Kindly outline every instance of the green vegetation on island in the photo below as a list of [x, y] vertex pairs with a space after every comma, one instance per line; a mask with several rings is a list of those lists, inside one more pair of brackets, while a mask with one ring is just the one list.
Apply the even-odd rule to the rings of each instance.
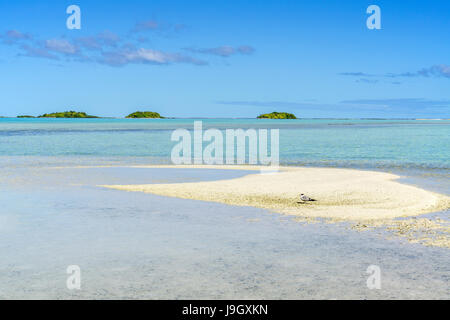
[[163, 119], [160, 114], [156, 112], [146, 111], [137, 111], [127, 116], [126, 118], [144, 118], [159, 119]]
[[297, 117], [293, 114], [284, 112], [278, 113], [280, 112], [273, 112], [269, 114], [262, 114], [257, 117], [257, 119], [297, 119]]
[[60, 112], [47, 114], [44, 114], [38, 117], [39, 118], [97, 118], [99, 117], [89, 115], [84, 112], [68, 111], [64, 112]]
[[21, 116], [17, 116], [17, 118], [36, 118], [34, 116], [26, 115], [19, 115]]

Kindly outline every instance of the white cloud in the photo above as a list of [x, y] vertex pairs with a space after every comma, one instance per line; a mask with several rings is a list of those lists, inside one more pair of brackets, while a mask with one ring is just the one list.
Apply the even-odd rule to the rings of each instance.
[[103, 52], [101, 62], [110, 65], [116, 66], [120, 66], [125, 65], [131, 63], [141, 63], [156, 64], [187, 63], [197, 65], [203, 65], [208, 64], [204, 61], [200, 60], [187, 56], [175, 53], [168, 53], [161, 51], [149, 49], [141, 48], [134, 50], [123, 50], [108, 52]]
[[72, 55], [77, 53], [78, 52], [78, 48], [74, 45], [69, 42], [69, 41], [62, 39], [53, 39], [49, 40], [46, 40], [45, 45], [45, 47], [49, 50], [65, 54]]

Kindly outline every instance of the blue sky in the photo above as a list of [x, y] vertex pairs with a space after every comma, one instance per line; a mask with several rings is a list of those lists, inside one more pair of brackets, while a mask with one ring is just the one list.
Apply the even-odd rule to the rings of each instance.
[[[0, 11], [0, 116], [32, 115], [74, 109], [96, 115], [120, 117], [137, 110], [153, 110], [166, 116], [183, 117], [254, 117], [262, 112], [281, 111], [293, 112], [300, 117], [367, 117], [450, 118], [450, 1], [336, 1], [332, 0], [312, 1], [236, 1], [198, 1], [149, 0], [110, 1], [90, 0], [68, 1], [17, 1], [1, 1]], [[382, 30], [370, 30], [366, 27], [367, 7], [375, 3], [381, 8]], [[81, 30], [68, 30], [66, 8], [73, 3], [81, 8]]]

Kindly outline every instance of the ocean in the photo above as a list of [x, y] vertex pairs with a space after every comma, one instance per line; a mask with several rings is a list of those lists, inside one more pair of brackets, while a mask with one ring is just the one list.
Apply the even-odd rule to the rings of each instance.
[[146, 157], [150, 162], [169, 161], [171, 149], [175, 143], [170, 140], [171, 132], [179, 127], [192, 130], [194, 121], [202, 121], [204, 128], [230, 129], [237, 128], [255, 128], [280, 129], [280, 159], [283, 164], [302, 165], [352, 166], [356, 167], [379, 168], [405, 167], [431, 169], [450, 169], [450, 121], [384, 120], [288, 120], [172, 119], [163, 120], [109, 119], [0, 119], [0, 156], [80, 156], [103, 157], [124, 157], [129, 158]]
[[[170, 138], [173, 130], [180, 128], [192, 130], [194, 121], [202, 121], [205, 129], [280, 129], [280, 164], [285, 165], [340, 167], [393, 172], [403, 176], [402, 181], [450, 195], [450, 120], [325, 120], [177, 119], [152, 120], [120, 119], [0, 119], [0, 298], [45, 299], [260, 299], [377, 299], [450, 298], [450, 249], [412, 244], [381, 231], [356, 232], [344, 224], [300, 223], [291, 218], [256, 208], [227, 206], [222, 204], [170, 198], [148, 194], [123, 192], [99, 187], [105, 184], [134, 184], [187, 182], [236, 178], [249, 173], [245, 171], [178, 169], [145, 169], [128, 166], [147, 164], [169, 164], [171, 151], [175, 143]], [[371, 265], [379, 265], [382, 273], [382, 290], [368, 290], [366, 269]], [[66, 267], [77, 264], [81, 270], [81, 290], [68, 290]], [[429, 215], [449, 219], [448, 211]]]

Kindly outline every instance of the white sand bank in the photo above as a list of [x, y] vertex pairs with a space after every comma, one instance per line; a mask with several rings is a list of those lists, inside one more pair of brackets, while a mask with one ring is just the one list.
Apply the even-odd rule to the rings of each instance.
[[[320, 217], [341, 220], [360, 220], [387, 219], [399, 217], [416, 216], [421, 214], [444, 210], [450, 208], [450, 197], [424, 190], [419, 188], [394, 181], [400, 177], [388, 173], [331, 168], [315, 168], [281, 167], [279, 173], [271, 174], [251, 174], [241, 178], [208, 182], [165, 184], [131, 185], [110, 185], [106, 187], [120, 190], [149, 193], [171, 197], [216, 202], [240, 206], [250, 206], [267, 209], [284, 214], [306, 217]], [[255, 166], [147, 166], [151, 168], [174, 168], [260, 170]], [[298, 203], [299, 193], [305, 193], [319, 201], [302, 204]]]

